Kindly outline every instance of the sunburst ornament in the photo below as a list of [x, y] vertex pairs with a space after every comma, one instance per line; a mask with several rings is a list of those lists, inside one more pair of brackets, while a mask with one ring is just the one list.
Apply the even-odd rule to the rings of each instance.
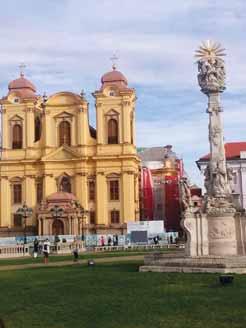
[[208, 41], [202, 42], [201, 46], [199, 46], [198, 50], [195, 51], [195, 57], [199, 58], [198, 59], [198, 60], [205, 59], [213, 59], [221, 57], [226, 56], [225, 51], [224, 47], [223, 49], [220, 43], [214, 42], [210, 40], [206, 40]]

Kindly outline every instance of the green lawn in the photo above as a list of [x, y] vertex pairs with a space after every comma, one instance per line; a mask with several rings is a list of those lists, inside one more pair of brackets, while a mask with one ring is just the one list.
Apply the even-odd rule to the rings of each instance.
[[[146, 255], [147, 253], [156, 252], [156, 250], [136, 251], [129, 250], [125, 251], [118, 251], [91, 253], [80, 253], [79, 258], [82, 259], [99, 258], [129, 256], [142, 255]], [[32, 257], [13, 258], [5, 259], [4, 258], [0, 259], [0, 266], [11, 265], [25, 264], [38, 263], [42, 263], [43, 261], [43, 257], [41, 254], [39, 257], [35, 259]], [[72, 254], [67, 254], [69, 255], [52, 255], [49, 257], [49, 261], [52, 262], [66, 261], [74, 259]], [[175, 252], [179, 251], [182, 252], [182, 250], [178, 249], [161, 249], [157, 251], [160, 252]]]
[[233, 328], [246, 326], [246, 276], [235, 276], [234, 283], [230, 286], [222, 287], [217, 283], [219, 275], [211, 274], [187, 274], [141, 273], [137, 272], [139, 263], [119, 263], [115, 264], [98, 264], [94, 268], [78, 265], [67, 267], [47, 268], [0, 272], [1, 289], [0, 298], [0, 313], [5, 320], [8, 328], [27, 328], [31, 327], [54, 328], [88, 327], [95, 328], [182, 328]]

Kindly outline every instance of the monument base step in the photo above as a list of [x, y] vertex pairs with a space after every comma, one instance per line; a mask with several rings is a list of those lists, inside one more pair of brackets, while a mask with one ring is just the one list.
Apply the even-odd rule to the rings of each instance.
[[224, 273], [226, 274], [231, 273], [242, 274], [246, 274], [246, 256], [233, 256], [223, 257], [216, 256], [182, 257], [175, 257], [159, 255], [155, 254], [156, 255], [149, 255], [145, 256], [145, 265], [141, 266], [139, 269], [140, 272], [172, 272], [195, 273]]

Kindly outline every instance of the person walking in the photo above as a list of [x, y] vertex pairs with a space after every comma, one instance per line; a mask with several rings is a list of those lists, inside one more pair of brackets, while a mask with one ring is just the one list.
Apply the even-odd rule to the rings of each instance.
[[49, 239], [46, 239], [43, 245], [44, 262], [46, 264], [48, 263], [48, 259], [50, 251], [50, 244]]
[[78, 242], [74, 237], [74, 241], [72, 245], [72, 250], [74, 258], [74, 262], [78, 262], [79, 252], [79, 246]]
[[39, 249], [39, 243], [37, 238], [35, 238], [34, 243], [33, 257], [36, 258], [37, 258]]

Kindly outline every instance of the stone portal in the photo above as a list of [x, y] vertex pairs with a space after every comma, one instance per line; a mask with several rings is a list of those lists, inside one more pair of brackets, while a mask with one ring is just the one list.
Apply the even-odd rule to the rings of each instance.
[[[52, 194], [46, 198], [46, 199], [40, 206], [37, 212], [38, 216], [38, 221], [39, 235], [65, 235], [69, 234], [76, 235], [81, 235], [81, 221], [79, 217], [73, 202], [76, 202], [76, 197], [72, 193], [64, 192], [60, 191]], [[58, 209], [56, 215], [54, 215], [54, 208]]]

